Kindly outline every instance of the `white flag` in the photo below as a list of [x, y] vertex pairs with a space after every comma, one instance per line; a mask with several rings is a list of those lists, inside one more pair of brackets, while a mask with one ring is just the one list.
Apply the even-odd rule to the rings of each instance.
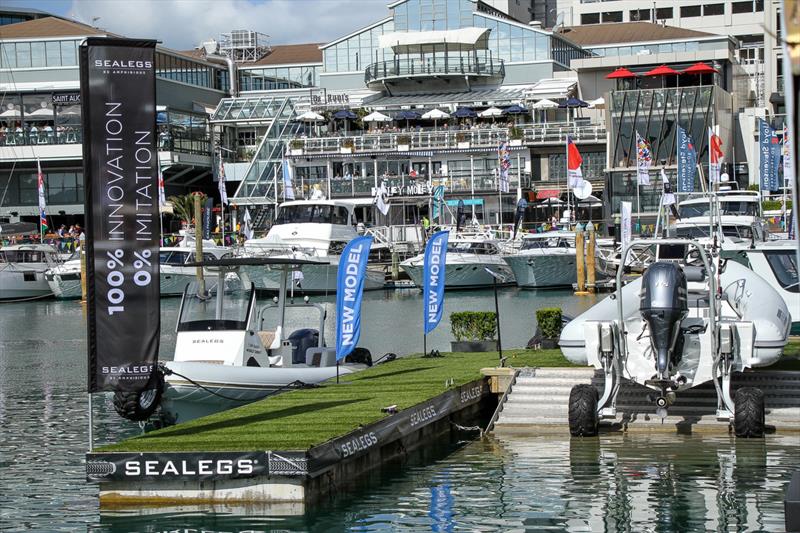
[[377, 208], [384, 216], [388, 214], [389, 210], [388, 197], [388, 191], [386, 187], [385, 182], [381, 182], [380, 187], [376, 191], [375, 203]]
[[295, 198], [292, 181], [292, 170], [288, 159], [283, 159], [282, 162], [283, 177], [284, 187], [284, 200], [294, 200]]
[[251, 224], [251, 219], [249, 209], [246, 208], [243, 217], [244, 224], [244, 228], [243, 232], [246, 240], [249, 240], [253, 238], [253, 230]]
[[670, 183], [663, 168], [661, 170], [661, 178], [664, 185], [664, 191], [662, 203], [663, 206], [667, 206], [675, 204], [676, 202], [675, 194], [671, 192], [671, 188]]

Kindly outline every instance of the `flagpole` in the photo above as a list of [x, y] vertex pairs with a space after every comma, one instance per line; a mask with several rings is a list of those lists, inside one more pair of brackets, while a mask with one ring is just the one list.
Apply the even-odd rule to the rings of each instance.
[[[571, 229], [571, 218], [572, 216], [570, 204], [569, 183], [569, 136], [567, 136], [567, 141], [565, 147], [565, 154], [566, 186], [567, 210], [569, 212], [569, 216], [567, 222], [567, 230]], [[560, 217], [558, 217], [559, 221], [560, 223]]]

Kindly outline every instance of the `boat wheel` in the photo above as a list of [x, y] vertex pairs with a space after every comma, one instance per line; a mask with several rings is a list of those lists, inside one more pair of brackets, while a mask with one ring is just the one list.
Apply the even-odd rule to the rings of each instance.
[[735, 405], [734, 420], [734, 429], [737, 437], [750, 438], [759, 438], [764, 436], [765, 420], [765, 415], [764, 394], [760, 389], [751, 387], [742, 387], [737, 390], [734, 401]]
[[569, 412], [568, 416], [570, 432], [571, 436], [584, 437], [589, 437], [598, 435], [598, 425], [599, 423], [597, 411], [598, 403], [598, 390], [591, 385], [585, 384], [574, 385], [570, 392], [569, 401]]
[[114, 393], [113, 402], [115, 411], [122, 417], [132, 421], [145, 421], [153, 414], [159, 405], [164, 387], [164, 377], [161, 371], [158, 371], [156, 381], [156, 387], [137, 392], [126, 392], [118, 391]]

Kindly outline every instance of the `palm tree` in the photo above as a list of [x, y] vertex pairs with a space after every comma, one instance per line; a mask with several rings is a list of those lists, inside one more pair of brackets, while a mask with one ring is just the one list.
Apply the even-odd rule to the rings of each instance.
[[175, 196], [170, 196], [167, 200], [172, 203], [173, 209], [173, 214], [185, 223], [187, 226], [191, 224], [194, 219], [194, 197], [199, 194], [201, 197], [201, 205], [207, 195], [201, 192], [195, 192], [190, 194]]

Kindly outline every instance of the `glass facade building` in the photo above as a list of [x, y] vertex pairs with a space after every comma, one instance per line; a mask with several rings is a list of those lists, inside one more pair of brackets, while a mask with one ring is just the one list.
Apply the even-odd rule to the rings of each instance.
[[317, 87], [319, 83], [319, 72], [322, 68], [317, 65], [301, 65], [297, 66], [285, 66], [265, 68], [239, 68], [239, 91], [260, 91]]
[[175, 55], [156, 52], [156, 76], [163, 79], [180, 82], [199, 87], [214, 89], [221, 91], [229, 90], [228, 73], [226, 69], [210, 65], [206, 63]]
[[5, 69], [75, 66], [78, 66], [78, 46], [81, 40], [71, 39], [60, 40], [9, 42], [0, 43], [0, 68]]
[[[732, 109], [732, 96], [718, 86], [699, 86], [646, 90], [612, 91], [608, 107], [609, 144], [607, 148], [612, 202], [611, 212], [618, 213], [620, 201], [636, 201], [636, 133], [649, 142], [652, 150], [651, 186], [640, 187], [641, 212], [656, 210], [661, 192], [658, 170], [663, 166], [673, 185], [677, 156], [677, 126], [684, 128], [690, 137], [697, 152], [697, 159], [702, 171], [702, 176], [708, 176], [708, 128], [718, 126], [724, 147], [731, 147]], [[695, 191], [701, 191], [701, 174], [697, 173], [695, 180]]]

